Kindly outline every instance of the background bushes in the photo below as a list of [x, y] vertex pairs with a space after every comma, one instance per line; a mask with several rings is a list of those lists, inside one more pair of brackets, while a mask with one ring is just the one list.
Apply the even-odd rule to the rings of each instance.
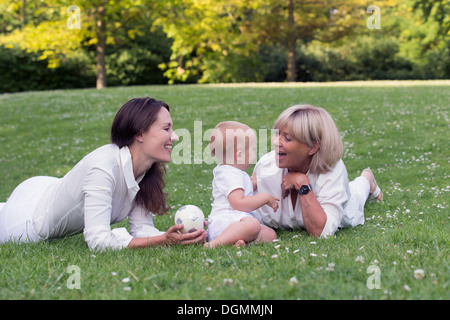
[[[330, 81], [416, 79], [444, 79], [450, 77], [450, 56], [448, 48], [435, 49], [428, 52], [425, 62], [421, 64], [410, 60], [400, 55], [398, 44], [394, 40], [386, 39], [375, 41], [363, 38], [352, 44], [337, 48], [329, 48], [316, 45], [298, 46], [296, 55], [297, 73], [297, 81], [302, 82], [314, 81], [318, 82]], [[40, 53], [26, 52], [17, 48], [7, 48], [0, 45], [0, 92], [18, 92], [23, 91], [94, 87], [96, 79], [94, 52], [82, 53], [65, 59], [58, 68], [48, 68], [46, 59], [40, 59]], [[141, 44], [138, 40], [131, 46], [108, 46], [107, 65], [108, 86], [117, 86], [159, 84], [166, 84], [167, 80], [159, 66], [170, 58], [170, 44], [166, 38], [166, 44], [159, 47]], [[232, 56], [226, 62], [221, 61], [214, 65], [209, 65], [207, 69], [213, 71], [209, 77], [212, 82], [284, 82], [286, 77], [286, 56], [284, 46], [263, 46], [258, 53], [252, 56]]]
[[95, 86], [96, 75], [88, 63], [86, 57], [78, 56], [63, 60], [60, 67], [56, 68], [47, 68], [48, 60], [40, 58], [41, 54], [38, 52], [26, 52], [17, 48], [7, 48], [0, 45], [0, 72], [1, 76], [0, 87], [0, 92], [16, 92], [36, 90], [45, 90], [75, 88], [82, 88]]

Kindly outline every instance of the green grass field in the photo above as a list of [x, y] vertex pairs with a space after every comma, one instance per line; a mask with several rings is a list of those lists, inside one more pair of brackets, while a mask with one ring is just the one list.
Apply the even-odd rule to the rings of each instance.
[[[4, 202], [16, 186], [25, 179], [37, 175], [62, 176], [86, 154], [109, 141], [110, 126], [116, 112], [122, 104], [133, 97], [148, 96], [167, 101], [170, 106], [175, 129], [194, 131], [194, 121], [202, 121], [202, 133], [220, 121], [233, 120], [244, 122], [256, 130], [270, 128], [281, 111], [294, 104], [308, 103], [327, 109], [334, 118], [344, 140], [344, 158], [350, 178], [356, 178], [365, 167], [371, 167], [384, 193], [385, 202], [366, 204], [366, 222], [364, 226], [342, 230], [329, 240], [312, 238], [304, 231], [277, 231], [278, 242], [253, 245], [244, 248], [224, 247], [208, 251], [201, 246], [163, 247], [140, 250], [90, 252], [81, 235], [35, 244], [0, 244], [0, 299], [450, 299], [449, 244], [450, 240], [449, 215], [449, 139], [450, 81], [397, 82], [393, 81], [319, 84], [275, 84], [152, 86], [110, 88], [103, 90], [73, 90], [34, 92], [0, 95], [0, 202]], [[196, 204], [208, 215], [210, 208], [213, 164], [180, 164], [170, 163], [166, 183], [172, 215], [182, 204]], [[160, 230], [165, 230], [174, 223], [171, 215], [153, 219]], [[70, 289], [75, 275], [79, 275], [80, 289]], [[77, 266], [80, 273], [72, 273], [68, 266]], [[369, 289], [375, 278], [379, 280], [379, 286]], [[128, 227], [126, 220], [112, 227]], [[196, 159], [193, 148], [191, 158]]]

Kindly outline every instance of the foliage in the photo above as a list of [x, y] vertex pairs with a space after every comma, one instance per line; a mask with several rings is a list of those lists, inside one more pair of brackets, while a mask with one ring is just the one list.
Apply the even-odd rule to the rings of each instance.
[[[262, 0], [162, 0], [78, 1], [81, 17], [81, 29], [69, 29], [66, 23], [71, 14], [65, 10], [74, 3], [68, 0], [24, 1], [0, 0], [0, 44], [8, 48], [17, 47], [30, 55], [30, 62], [39, 59], [47, 62], [47, 68], [68, 70], [61, 64], [82, 59], [86, 64], [84, 70], [95, 71], [96, 61], [96, 48], [99, 44], [96, 26], [96, 9], [106, 3], [104, 36], [106, 41], [106, 71], [109, 85], [167, 83], [271, 82], [286, 81], [288, 74], [296, 73], [295, 81], [326, 81], [360, 79], [446, 79], [450, 77], [448, 18], [448, 3], [443, 0], [426, 1], [420, 0], [382, 0], [372, 3], [380, 7], [381, 29], [368, 29], [366, 23], [371, 14], [366, 12], [367, 1], [357, 0], [334, 1]], [[22, 85], [24, 90], [43, 86], [39, 84]], [[81, 78], [79, 84], [92, 83]], [[21, 79], [24, 84], [31, 79]]]
[[[168, 36], [173, 39], [171, 61], [165, 65], [161, 65], [170, 83], [194, 78], [200, 82], [208, 82], [212, 79], [218, 79], [216, 73], [224, 74], [224, 78], [229, 77], [228, 67], [231, 63], [226, 61], [229, 56], [232, 61], [236, 61], [235, 57], [247, 57], [255, 48], [252, 37], [241, 32], [242, 25], [248, 20], [248, 12], [252, 7], [254, 1], [246, 1], [234, 0], [230, 1], [218, 0], [220, 1], [206, 0], [199, 1], [191, 0], [179, 1], [165, 1], [161, 11], [161, 16], [156, 20], [157, 24], [162, 25]], [[218, 66], [223, 62], [224, 66]]]
[[37, 90], [92, 87], [95, 83], [95, 72], [89, 68], [90, 63], [88, 57], [82, 54], [74, 55], [70, 58], [64, 58], [64, 62], [58, 68], [48, 68], [48, 58], [44, 58], [40, 51], [36, 52], [27, 52], [16, 47], [10, 48], [0, 45], [0, 73], [2, 77], [0, 84], [0, 92], [15, 92]]
[[414, 10], [421, 9], [423, 13], [424, 20], [427, 22], [430, 17], [439, 23], [439, 34], [448, 39], [448, 36], [450, 32], [450, 6], [447, 0], [415, 0], [413, 7]]
[[158, 66], [159, 65], [170, 58], [171, 52], [170, 46], [171, 42], [160, 28], [152, 28], [152, 24], [147, 21], [147, 24], [136, 26], [130, 25], [117, 31], [121, 33], [120, 39], [116, 34], [116, 39], [118, 39], [114, 45], [107, 45], [107, 56], [106, 60], [107, 70], [108, 84], [113, 86], [122, 85], [159, 84], [166, 84], [167, 80]]
[[298, 80], [309, 81], [329, 81], [358, 80], [407, 79], [421, 79], [420, 75], [414, 73], [413, 64], [398, 55], [398, 45], [396, 41], [392, 39], [375, 40], [368, 38], [359, 38], [356, 42], [341, 48], [324, 50], [317, 46], [311, 46], [304, 48], [304, 53], [300, 57], [300, 69], [304, 71], [303, 75], [305, 78]]
[[56, 68], [60, 66], [61, 62], [66, 56], [70, 56], [72, 52], [80, 47], [80, 43], [82, 39], [80, 36], [80, 32], [74, 31], [69, 29], [59, 21], [45, 21], [36, 26], [38, 27], [27, 26], [20, 30], [16, 30], [10, 34], [1, 38], [0, 39], [0, 45], [2, 44], [7, 47], [19, 46], [22, 50], [35, 53], [40, 52], [41, 54], [39, 58], [48, 61], [48, 68]]
[[[337, 40], [348, 34], [353, 30], [355, 25], [361, 25], [361, 19], [363, 15], [362, 2], [358, 0], [347, 1], [339, 6], [339, 10], [333, 6], [332, 1], [318, 2], [296, 2], [295, 15], [296, 24], [293, 30], [286, 29], [287, 10], [284, 1], [276, 0], [229, 1], [217, 0], [192, 1], [173, 1], [167, 2], [167, 7], [163, 18], [158, 19], [158, 23], [164, 26], [168, 36], [174, 39], [172, 61], [165, 67], [169, 70], [164, 74], [174, 80], [186, 80], [191, 74], [199, 78], [199, 82], [218, 82], [245, 81], [248, 77], [257, 82], [263, 73], [260, 68], [254, 67], [260, 60], [254, 57], [263, 45], [285, 46], [286, 41], [291, 34], [303, 42], [308, 42], [314, 39], [325, 41]], [[244, 65], [247, 77], [239, 75]]]
[[[29, 53], [31, 61], [36, 61], [35, 56], [38, 55], [39, 61], [46, 62], [49, 69], [57, 69], [53, 73], [47, 70], [40, 70], [42, 62], [35, 66], [38, 70], [39, 77], [29, 77], [25, 75], [14, 80], [20, 83], [20, 90], [53, 89], [54, 85], [45, 86], [47, 82], [52, 82], [55, 78], [30, 84], [30, 79], [40, 79], [51, 74], [65, 74], [73, 80], [63, 80], [59, 88], [72, 87], [92, 87], [92, 80], [86, 81], [85, 73], [90, 79], [95, 65], [95, 47], [97, 43], [94, 27], [94, 7], [101, 2], [83, 1], [78, 3], [81, 7], [81, 29], [68, 29], [66, 22], [70, 15], [65, 11], [72, 2], [60, 0], [47, 3], [44, 12], [53, 12], [52, 21], [42, 20], [29, 16], [30, 23], [22, 27], [19, 23], [16, 28], [0, 37], [0, 43], [8, 48], [17, 47]], [[109, 6], [108, 14], [111, 22], [108, 26], [107, 33], [107, 51], [109, 55], [107, 59], [108, 71], [111, 85], [146, 84], [165, 83], [166, 81], [158, 67], [160, 63], [169, 59], [170, 53], [170, 41], [160, 29], [153, 27], [151, 11], [142, 10], [137, 1], [123, 1], [117, 4]], [[2, 91], [14, 92], [15, 83], [2, 86]], [[20, 11], [20, 6], [9, 4], [10, 18], [14, 20], [13, 8]], [[76, 65], [72, 61], [83, 61], [84, 66]], [[31, 12], [27, 5], [26, 12]]]
[[58, 5], [59, 0], [45, 0], [23, 1], [0, 0], [0, 34], [6, 34], [22, 28], [28, 25], [37, 26], [41, 23], [47, 21], [54, 21], [59, 18], [60, 13], [60, 9]]
[[[337, 4], [333, 2], [294, 2], [295, 8], [294, 17], [296, 27], [293, 31], [298, 39], [296, 53], [297, 81], [321, 81], [363, 79], [398, 79], [449, 78], [447, 53], [448, 49], [444, 40], [439, 40], [439, 21], [431, 17], [425, 24], [421, 21], [423, 13], [419, 10], [413, 11], [413, 1], [379, 1], [375, 3], [382, 8], [382, 30], [369, 30], [366, 25], [366, 2], [348, 1]], [[286, 2], [277, 0], [233, 1], [206, 1], [172, 1], [167, 3], [166, 14], [156, 21], [164, 26], [168, 36], [174, 39], [171, 62], [161, 65], [170, 83], [183, 82], [236, 82], [259, 81], [284, 81], [286, 77], [287, 51], [286, 42], [290, 33], [286, 26], [287, 16]], [[437, 66], [430, 56], [439, 56], [444, 58]]]

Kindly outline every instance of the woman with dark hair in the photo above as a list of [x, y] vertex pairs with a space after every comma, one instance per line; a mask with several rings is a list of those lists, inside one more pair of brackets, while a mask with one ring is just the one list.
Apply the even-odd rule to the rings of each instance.
[[[152, 214], [162, 215], [168, 212], [163, 178], [165, 171], [164, 163], [171, 161], [170, 155], [173, 142], [179, 140], [173, 130], [168, 105], [164, 102], [149, 98], [136, 98], [125, 103], [116, 115], [111, 128], [111, 144], [100, 147], [86, 156], [62, 178], [58, 178], [39, 176], [28, 179], [18, 186], [5, 204], [0, 204], [0, 243], [9, 241], [24, 242], [37, 242], [41, 240], [55, 239], [83, 232], [89, 248], [95, 250], [110, 248], [115, 249], [145, 247], [169, 244], [187, 244], [204, 242], [207, 232], [203, 230], [181, 235], [182, 224], [173, 226], [163, 233], [154, 228]], [[111, 225], [129, 217], [130, 233], [124, 228], [111, 229]]]

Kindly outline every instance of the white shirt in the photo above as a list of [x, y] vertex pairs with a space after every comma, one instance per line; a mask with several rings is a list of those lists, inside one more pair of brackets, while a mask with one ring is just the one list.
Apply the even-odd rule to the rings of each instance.
[[[130, 151], [126, 146], [120, 149], [114, 144], [109, 144], [95, 150], [86, 156], [70, 171], [63, 178], [55, 180], [47, 189], [37, 205], [33, 217], [33, 226], [37, 234], [43, 239], [52, 239], [74, 234], [84, 231], [84, 237], [90, 249], [103, 249], [107, 248], [120, 249], [128, 246], [133, 237], [148, 237], [162, 234], [153, 225], [152, 213], [135, 204], [135, 197], [140, 188], [138, 184], [144, 176], [134, 178]], [[130, 233], [124, 228], [116, 228], [111, 230], [111, 225], [129, 217]]]
[[208, 218], [208, 241], [211, 241], [224, 231], [229, 225], [246, 217], [253, 217], [257, 216], [255, 211], [249, 212], [245, 212], [234, 209], [231, 205], [228, 199], [228, 195], [233, 191], [237, 189], [243, 189], [244, 196], [253, 196], [253, 186], [249, 175], [244, 171], [229, 165], [220, 164], [213, 169], [214, 178], [212, 183], [213, 189], [212, 194], [214, 199], [211, 212]]
[[[278, 210], [274, 213], [269, 206], [260, 207], [257, 211], [263, 223], [273, 228], [296, 229], [304, 227], [301, 206], [298, 200], [294, 209], [292, 206], [291, 196], [289, 196], [283, 199], [281, 192], [281, 185], [283, 176], [288, 173], [288, 169], [279, 168], [276, 163], [274, 150], [261, 158], [256, 165], [254, 170], [257, 178], [257, 193], [266, 192], [281, 199]], [[319, 203], [325, 212], [327, 219], [325, 226], [320, 237], [325, 237], [334, 234], [340, 226], [344, 216], [347, 203], [350, 197], [349, 183], [346, 168], [342, 160], [339, 160], [330, 172], [323, 174], [311, 174], [308, 170], [307, 174], [314, 193]]]
[[220, 164], [214, 168], [213, 172], [214, 176], [213, 183], [213, 189], [212, 193], [214, 200], [212, 207], [211, 215], [242, 212], [234, 209], [231, 205], [228, 199], [228, 195], [233, 191], [237, 189], [243, 189], [244, 196], [253, 196], [253, 186], [249, 175], [244, 171], [229, 165]]

